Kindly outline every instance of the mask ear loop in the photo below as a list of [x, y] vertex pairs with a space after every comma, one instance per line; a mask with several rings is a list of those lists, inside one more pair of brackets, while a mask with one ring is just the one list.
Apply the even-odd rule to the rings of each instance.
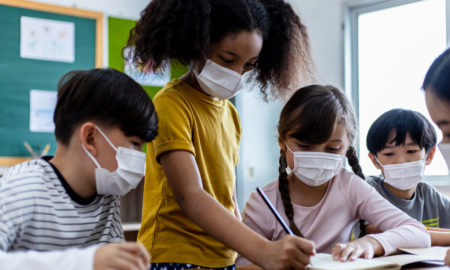
[[285, 140], [284, 143], [288, 150], [293, 154], [294, 153], [287, 144]]
[[114, 146], [114, 145], [99, 127], [95, 126], [96, 128], [99, 132], [106, 140], [110, 145], [116, 152], [118, 151], [116, 146]]
[[384, 168], [383, 164], [379, 161], [376, 155], [374, 155], [375, 159], [379, 165], [383, 168]]
[[81, 145], [83, 149], [86, 153], [91, 159], [95, 164], [98, 167], [96, 168], [101, 168], [100, 164], [98, 162], [94, 157], [86, 148], [82, 143]]

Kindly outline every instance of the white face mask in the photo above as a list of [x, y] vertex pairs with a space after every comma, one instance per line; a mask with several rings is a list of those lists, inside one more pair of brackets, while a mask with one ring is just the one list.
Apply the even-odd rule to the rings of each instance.
[[447, 144], [443, 143], [439, 143], [438, 146], [439, 149], [447, 164], [448, 169], [450, 169], [450, 145], [448, 142]]
[[97, 194], [114, 195], [124, 195], [137, 186], [145, 174], [145, 153], [132, 149], [121, 147], [115, 147], [103, 132], [97, 127], [97, 129], [116, 152], [116, 158], [118, 166], [117, 169], [113, 172], [101, 167], [97, 160], [93, 156], [85, 147], [82, 143], [82, 147], [88, 156], [90, 157], [97, 167], [95, 170]]
[[421, 160], [412, 162], [408, 162], [399, 164], [393, 164], [383, 165], [376, 159], [379, 164], [383, 169], [385, 179], [384, 181], [393, 187], [399, 190], [408, 190], [412, 188], [424, 179], [425, 160]]
[[224, 67], [208, 59], [207, 60], [200, 74], [194, 69], [194, 73], [201, 88], [204, 92], [210, 95], [219, 99], [228, 99], [236, 95], [244, 86], [245, 82], [250, 74], [250, 72], [246, 72], [242, 75], [230, 69]]
[[285, 143], [287, 148], [294, 156], [294, 167], [293, 171], [297, 178], [306, 184], [310, 186], [319, 186], [325, 183], [330, 180], [338, 173], [342, 166], [344, 156], [340, 154], [336, 154], [323, 152], [311, 152], [299, 151], [293, 152]]

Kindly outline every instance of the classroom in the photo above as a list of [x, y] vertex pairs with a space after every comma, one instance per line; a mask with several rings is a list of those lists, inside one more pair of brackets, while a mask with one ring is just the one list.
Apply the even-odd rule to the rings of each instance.
[[450, 0], [21, 0], [0, 0], [0, 139], [0, 269], [176, 269], [450, 269], [450, 132], [448, 116], [450, 111]]

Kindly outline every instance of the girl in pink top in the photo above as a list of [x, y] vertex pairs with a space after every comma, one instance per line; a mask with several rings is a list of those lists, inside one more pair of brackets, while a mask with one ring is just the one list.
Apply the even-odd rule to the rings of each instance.
[[[279, 179], [266, 185], [263, 190], [295, 234], [313, 241], [317, 252], [331, 252], [335, 260], [353, 260], [359, 257], [371, 258], [377, 256], [390, 254], [400, 247], [430, 247], [430, 236], [422, 224], [411, 218], [384, 199], [365, 181], [353, 145], [357, 128], [355, 113], [351, 104], [342, 92], [331, 86], [310, 85], [297, 91], [282, 109], [278, 126], [280, 150], [279, 169]], [[249, 227], [270, 240], [281, 239], [286, 233], [257, 193], [253, 193], [245, 206], [243, 220]], [[350, 242], [352, 226], [360, 219], [366, 220], [380, 229], [382, 233], [369, 235]], [[343, 167], [345, 155], [355, 174], [346, 171]], [[239, 256], [236, 262], [237, 265], [251, 264], [244, 257]]]

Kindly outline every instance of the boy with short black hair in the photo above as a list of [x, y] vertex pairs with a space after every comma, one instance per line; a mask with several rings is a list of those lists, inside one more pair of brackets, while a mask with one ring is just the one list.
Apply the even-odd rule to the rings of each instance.
[[[435, 130], [427, 119], [418, 112], [404, 109], [393, 109], [381, 115], [371, 126], [367, 135], [367, 147], [369, 151], [369, 157], [376, 168], [380, 169], [382, 173], [380, 177], [370, 176], [365, 179], [384, 197], [393, 204], [412, 217], [421, 222], [431, 230], [435, 228], [450, 228], [450, 217], [447, 212], [450, 207], [450, 201], [429, 184], [423, 182], [425, 166], [430, 164], [435, 154], [435, 147], [437, 139]], [[439, 238], [432, 235], [432, 245], [450, 245], [450, 234], [439, 234]], [[366, 231], [371, 232], [374, 227], [368, 227]]]
[[58, 86], [58, 98], [54, 114], [55, 130], [57, 145], [55, 156], [22, 163], [11, 168], [0, 180], [0, 263], [2, 269], [147, 269], [149, 265], [149, 255], [142, 245], [135, 243], [118, 243], [124, 241], [124, 237], [119, 214], [120, 210], [119, 196], [136, 187], [143, 177], [145, 169], [145, 154], [140, 151], [144, 143], [151, 141], [157, 134], [157, 118], [152, 102], [141, 86], [123, 73], [110, 69], [93, 69], [91, 70], [70, 72], [63, 77]]

